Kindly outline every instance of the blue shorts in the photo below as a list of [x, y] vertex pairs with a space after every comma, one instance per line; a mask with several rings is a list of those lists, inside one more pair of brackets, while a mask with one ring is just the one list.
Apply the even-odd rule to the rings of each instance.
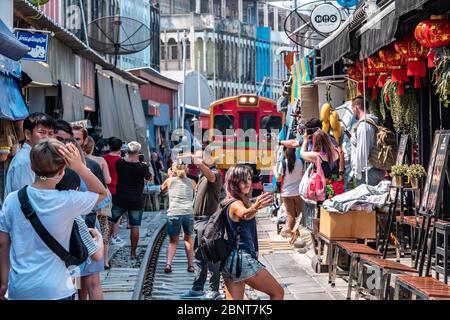
[[186, 214], [188, 215], [184, 215], [168, 216], [167, 219], [168, 219], [167, 224], [167, 230], [169, 237], [174, 237], [179, 235], [182, 227], [183, 229], [184, 234], [189, 236], [193, 234], [194, 226], [194, 215], [192, 214]]
[[132, 226], [140, 226], [142, 221], [143, 209], [139, 210], [129, 210], [121, 208], [115, 205], [113, 205], [111, 211], [112, 212], [112, 216], [107, 219], [112, 223], [117, 223], [120, 218], [123, 214], [128, 213], [127, 218], [128, 216], [129, 225]]
[[223, 278], [230, 278], [234, 282], [240, 282], [248, 279], [254, 276], [265, 267], [263, 264], [256, 259], [249, 253], [245, 251], [241, 251], [240, 263], [241, 269], [241, 273], [239, 277], [236, 276], [237, 262], [237, 250], [233, 250], [225, 262], [222, 272]]

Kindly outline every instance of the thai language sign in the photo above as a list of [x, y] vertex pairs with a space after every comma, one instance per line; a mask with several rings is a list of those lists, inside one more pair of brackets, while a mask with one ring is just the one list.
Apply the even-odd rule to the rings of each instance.
[[22, 58], [23, 60], [40, 61], [45, 62], [47, 61], [48, 43], [48, 34], [38, 34], [40, 33], [35, 34], [27, 32], [20, 31], [16, 33], [17, 39], [24, 44], [28, 46], [31, 50]]

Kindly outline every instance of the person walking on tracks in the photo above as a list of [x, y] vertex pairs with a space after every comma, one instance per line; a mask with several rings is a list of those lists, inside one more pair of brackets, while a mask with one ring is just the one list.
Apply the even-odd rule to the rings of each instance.
[[226, 288], [226, 296], [227, 300], [243, 300], [245, 291], [245, 285], [248, 285], [254, 289], [268, 294], [272, 300], [281, 300], [284, 296], [284, 290], [272, 275], [270, 274], [262, 263], [258, 261], [258, 245], [256, 219], [256, 215], [258, 211], [270, 205], [273, 201], [273, 194], [264, 192], [257, 198], [255, 203], [251, 204], [249, 199], [252, 189], [252, 169], [245, 165], [237, 165], [229, 169], [225, 177], [225, 185], [227, 196], [223, 203], [234, 202], [229, 205], [226, 211], [227, 222], [225, 226], [229, 241], [232, 249], [230, 254], [224, 263], [223, 272]]
[[183, 229], [186, 255], [188, 260], [188, 272], [194, 272], [193, 261], [193, 241], [192, 237], [194, 225], [194, 215], [192, 203], [194, 191], [196, 184], [192, 179], [187, 178], [187, 168], [186, 164], [178, 163], [174, 163], [169, 173], [170, 178], [165, 181], [161, 186], [161, 192], [168, 190], [169, 198], [169, 208], [167, 212], [167, 230], [169, 238], [169, 243], [167, 255], [167, 262], [164, 273], [172, 273], [172, 262], [175, 255], [179, 240], [179, 235], [182, 226]]
[[[195, 192], [194, 211], [194, 230], [195, 234], [194, 249], [194, 255], [195, 277], [192, 288], [187, 292], [180, 296], [182, 298], [193, 298], [202, 296], [206, 300], [216, 300], [220, 295], [219, 291], [220, 279], [220, 263], [213, 263], [205, 258], [200, 248], [200, 242], [207, 222], [211, 215], [216, 212], [219, 206], [220, 197], [222, 186], [222, 179], [220, 174], [215, 168], [212, 163], [210, 167], [201, 159], [194, 159], [194, 164], [196, 164], [201, 173]], [[204, 293], [204, 286], [207, 279], [208, 269], [211, 273], [208, 292]]]

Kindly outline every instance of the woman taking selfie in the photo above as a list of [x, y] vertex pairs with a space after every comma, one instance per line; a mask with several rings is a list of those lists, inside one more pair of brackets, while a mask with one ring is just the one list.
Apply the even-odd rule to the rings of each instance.
[[224, 265], [223, 272], [226, 288], [226, 296], [228, 300], [243, 300], [246, 284], [254, 289], [268, 294], [272, 300], [281, 300], [284, 296], [284, 290], [276, 280], [258, 260], [258, 244], [256, 224], [256, 215], [258, 211], [272, 204], [273, 200], [273, 193], [264, 193], [259, 196], [254, 204], [249, 203], [252, 190], [252, 171], [250, 167], [243, 165], [238, 165], [229, 169], [225, 178], [225, 187], [227, 195], [224, 204], [228, 204], [226, 229], [232, 250]]

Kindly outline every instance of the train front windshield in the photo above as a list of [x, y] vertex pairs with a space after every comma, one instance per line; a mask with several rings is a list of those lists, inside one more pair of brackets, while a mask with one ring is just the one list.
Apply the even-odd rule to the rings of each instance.
[[226, 134], [226, 130], [229, 129], [233, 130], [234, 128], [234, 118], [233, 116], [225, 115], [218, 115], [214, 116], [214, 129], [220, 130], [219, 131], [224, 135]]

